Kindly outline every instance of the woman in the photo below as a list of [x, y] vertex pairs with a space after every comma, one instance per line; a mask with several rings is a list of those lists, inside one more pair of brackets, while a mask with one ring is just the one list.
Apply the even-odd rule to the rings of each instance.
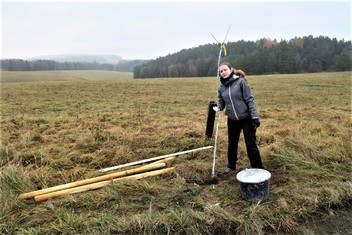
[[260, 125], [258, 114], [251, 89], [247, 82], [244, 71], [238, 70], [234, 70], [229, 63], [226, 62], [219, 65], [219, 72], [221, 84], [218, 90], [218, 100], [217, 107], [214, 107], [215, 111], [226, 109], [225, 113], [228, 117], [227, 126], [228, 124], [228, 165], [224, 172], [225, 175], [236, 169], [238, 145], [241, 130], [243, 129], [244, 137], [248, 156], [252, 167], [255, 168], [263, 168], [259, 150], [256, 143], [256, 130]]

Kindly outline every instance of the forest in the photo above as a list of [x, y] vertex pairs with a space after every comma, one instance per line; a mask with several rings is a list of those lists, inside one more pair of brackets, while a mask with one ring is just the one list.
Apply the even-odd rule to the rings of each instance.
[[[339, 40], [323, 36], [316, 37], [310, 36], [305, 37], [297, 37], [290, 40], [284, 40], [278, 41], [275, 39], [265, 38], [255, 41], [239, 41], [226, 43], [226, 57], [222, 52], [222, 61], [228, 61], [237, 69], [242, 69], [249, 75], [254, 74], [258, 75], [269, 74], [284, 74], [305, 73], [329, 71], [352, 71], [352, 50], [351, 41]], [[27, 71], [50, 70], [103, 70], [129, 72], [133, 72], [133, 78], [140, 78], [179, 77], [199, 77], [214, 76], [217, 69], [217, 64], [220, 48], [217, 43], [203, 45], [193, 48], [180, 50], [179, 52], [165, 56], [159, 57], [154, 60], [139, 60], [123, 61], [117, 64], [102, 63], [94, 62], [61, 62], [50, 60], [35, 60], [7, 59], [1, 60], [1, 70], [6, 71]]]
[[[279, 73], [280, 74], [304, 73], [330, 71], [351, 71], [351, 63], [352, 53], [351, 41], [347, 41], [321, 36], [318, 37], [308, 36], [305, 37], [279, 41], [264, 38], [256, 41], [245, 41], [229, 42], [226, 44], [227, 56], [222, 55], [222, 61], [230, 62], [235, 68], [244, 70], [248, 74], [254, 74], [258, 75]], [[209, 44], [190, 49], [185, 49], [173, 54], [158, 58], [147, 63], [134, 67], [134, 78], [175, 77], [191, 77], [214, 76], [217, 69], [217, 64], [220, 48], [218, 44]]]
[[47, 60], [41, 59], [33, 60], [11, 59], [5, 59], [1, 61], [1, 69], [4, 71], [41, 71], [46, 70], [44, 71], [57, 70], [102, 70], [113, 71], [128, 72], [132, 72], [134, 67], [143, 63], [147, 62], [149, 60], [123, 60], [118, 63], [114, 64], [110, 63], [88, 62], [82, 61], [73, 61], [61, 62], [53, 60]]

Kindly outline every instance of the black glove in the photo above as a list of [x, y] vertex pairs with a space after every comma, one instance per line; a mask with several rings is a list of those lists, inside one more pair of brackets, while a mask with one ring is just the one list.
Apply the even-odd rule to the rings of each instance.
[[255, 130], [256, 129], [260, 126], [260, 123], [259, 118], [254, 118], [256, 119], [252, 119], [252, 123]]

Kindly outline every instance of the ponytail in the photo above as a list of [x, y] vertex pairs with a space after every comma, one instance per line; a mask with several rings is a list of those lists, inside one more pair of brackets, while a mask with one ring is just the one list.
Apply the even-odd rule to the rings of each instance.
[[244, 79], [248, 85], [248, 80], [244, 71], [238, 69], [234, 69], [234, 74]]

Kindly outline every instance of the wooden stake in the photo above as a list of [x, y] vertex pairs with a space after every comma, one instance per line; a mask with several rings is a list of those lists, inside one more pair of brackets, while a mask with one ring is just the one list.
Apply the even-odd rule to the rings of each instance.
[[175, 157], [167, 157], [169, 158], [162, 159], [155, 162], [149, 164], [149, 165], [153, 164], [162, 163], [166, 163], [175, 159], [177, 158]]
[[213, 146], [206, 146], [208, 147], [203, 147], [195, 149], [179, 152], [165, 155], [157, 157], [146, 159], [134, 162], [124, 164], [111, 167], [105, 168], [99, 170], [100, 172], [104, 172], [121, 168], [134, 165], [150, 162], [166, 158], [174, 156], [176, 156], [188, 153], [206, 149], [213, 148]]
[[19, 198], [24, 199], [28, 199], [36, 196], [53, 192], [66, 189], [72, 188], [80, 186], [94, 183], [111, 179], [125, 176], [140, 173], [149, 171], [162, 168], [166, 166], [166, 163], [157, 163], [159, 164], [148, 165], [133, 169], [127, 170], [121, 172], [117, 172], [110, 174], [96, 177], [64, 184], [48, 188], [30, 192], [19, 195]]
[[141, 179], [152, 176], [169, 173], [173, 171], [175, 167], [171, 167], [169, 168], [152, 171], [138, 174], [124, 177], [111, 180], [103, 181], [91, 184], [85, 185], [79, 187], [71, 188], [54, 192], [40, 195], [34, 197], [35, 201], [39, 202], [69, 194], [77, 193], [86, 191], [103, 187], [113, 182], [122, 182], [130, 180], [136, 180]]

